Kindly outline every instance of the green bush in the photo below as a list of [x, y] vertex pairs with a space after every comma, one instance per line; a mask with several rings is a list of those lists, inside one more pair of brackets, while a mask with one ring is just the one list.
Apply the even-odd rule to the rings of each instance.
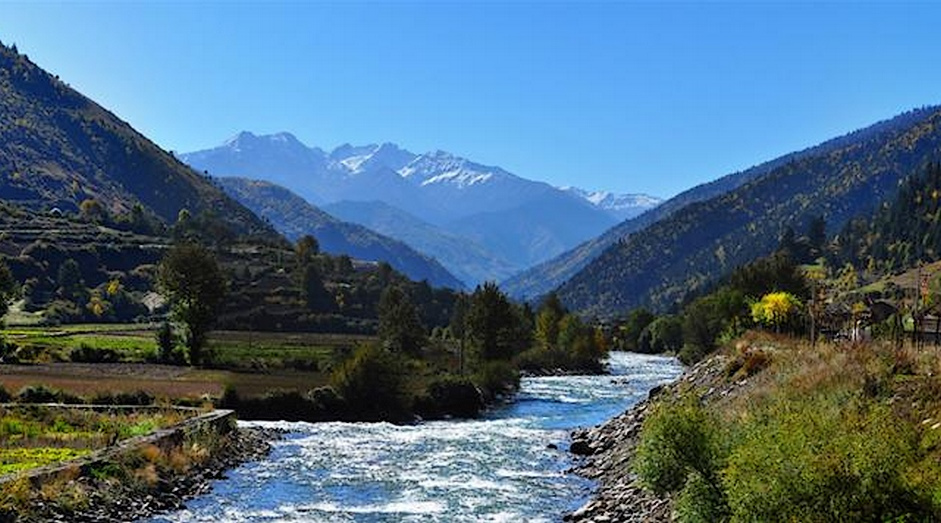
[[802, 401], [778, 402], [743, 425], [741, 443], [731, 452], [724, 478], [733, 521], [935, 521], [939, 515], [931, 505], [929, 494], [910, 482], [910, 472], [921, 458], [918, 451], [919, 438], [910, 425], [898, 419], [887, 407], [850, 405], [843, 407], [818, 397]]
[[687, 396], [677, 400], [667, 400], [657, 405], [644, 422], [641, 440], [637, 448], [634, 467], [644, 485], [659, 494], [674, 492], [684, 487], [692, 473], [698, 474], [702, 480], [714, 487], [718, 485], [717, 474], [725, 451], [719, 445], [720, 438], [715, 420], [710, 417], [693, 396]]
[[344, 400], [356, 419], [367, 420], [404, 421], [410, 417], [410, 402], [403, 360], [400, 356], [375, 345], [366, 345], [357, 349], [351, 357], [336, 368], [331, 376], [331, 386]]
[[492, 400], [502, 395], [514, 393], [519, 387], [520, 379], [519, 373], [509, 362], [499, 361], [489, 361], [480, 364], [477, 372], [473, 375], [472, 380], [479, 388], [484, 395], [485, 399]]
[[444, 376], [433, 381], [429, 384], [424, 395], [416, 400], [415, 411], [425, 419], [435, 419], [447, 416], [452, 416], [462, 418], [476, 418], [485, 407], [484, 399], [480, 390], [467, 378], [455, 376]]
[[79, 347], [73, 348], [70, 352], [69, 357], [72, 362], [91, 363], [112, 363], [120, 361], [120, 356], [116, 350], [109, 348], [97, 348], [82, 342]]

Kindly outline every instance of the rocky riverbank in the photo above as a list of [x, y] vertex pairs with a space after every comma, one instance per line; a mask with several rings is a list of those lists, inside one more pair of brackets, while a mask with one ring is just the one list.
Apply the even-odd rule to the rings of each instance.
[[620, 415], [596, 427], [576, 430], [572, 433], [570, 451], [582, 460], [574, 469], [575, 473], [598, 482], [598, 488], [587, 503], [575, 511], [564, 516], [564, 521], [591, 523], [667, 522], [672, 520], [672, 500], [668, 497], [659, 497], [641, 487], [636, 476], [631, 470], [631, 464], [646, 415], [659, 398], [677, 393], [681, 390], [692, 388], [703, 391], [703, 400], [710, 400], [725, 397], [745, 383], [729, 382], [725, 379], [726, 357], [714, 356], [686, 370], [678, 380], [668, 385], [657, 387], [650, 391], [648, 398], [636, 404]]
[[270, 453], [270, 442], [282, 436], [278, 430], [259, 428], [240, 428], [225, 435], [226, 441], [220, 443], [220, 451], [216, 452], [203, 464], [175, 477], [170, 481], [160, 478], [148, 492], [141, 492], [138, 482], [128, 482], [101, 480], [88, 476], [80, 477], [73, 482], [83, 483], [84, 491], [91, 492], [81, 503], [79, 507], [69, 508], [60, 503], [38, 504], [32, 507], [30, 514], [17, 517], [11, 521], [30, 523], [37, 522], [104, 523], [132, 521], [179, 508], [189, 499], [199, 495], [209, 489], [213, 480], [224, 477], [225, 471], [246, 462], [258, 460]]

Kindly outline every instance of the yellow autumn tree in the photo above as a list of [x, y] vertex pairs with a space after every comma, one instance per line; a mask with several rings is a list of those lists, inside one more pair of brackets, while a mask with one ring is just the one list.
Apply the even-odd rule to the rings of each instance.
[[801, 305], [801, 301], [792, 294], [785, 292], [773, 292], [764, 295], [760, 300], [751, 306], [751, 315], [753, 320], [758, 324], [766, 327], [773, 328], [776, 332], [780, 332], [781, 327], [785, 326], [793, 320], [799, 312]]

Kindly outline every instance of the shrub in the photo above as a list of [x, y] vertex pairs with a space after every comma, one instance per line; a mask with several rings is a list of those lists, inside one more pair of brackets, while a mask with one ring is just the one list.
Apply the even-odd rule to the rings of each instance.
[[12, 397], [10, 394], [2, 384], [0, 384], [0, 403], [6, 403], [11, 401]]
[[83, 403], [82, 399], [75, 395], [41, 385], [33, 385], [25, 387], [19, 391], [16, 398], [19, 403], [55, 403], [78, 404]]
[[485, 406], [483, 396], [480, 390], [467, 378], [455, 376], [445, 376], [435, 380], [429, 384], [424, 395], [416, 401], [416, 412], [427, 419], [440, 418], [446, 416], [453, 416], [463, 418], [474, 418], [478, 416]]
[[520, 377], [518, 372], [509, 362], [499, 361], [489, 361], [481, 364], [471, 380], [479, 387], [486, 400], [492, 400], [502, 395], [514, 393], [519, 387]]
[[399, 356], [375, 345], [364, 345], [356, 350], [352, 356], [336, 368], [331, 377], [331, 386], [345, 401], [356, 419], [367, 420], [402, 421], [409, 417], [409, 400], [403, 362]]
[[128, 405], [139, 406], [152, 405], [154, 402], [154, 397], [150, 394], [142, 390], [131, 392], [120, 392], [116, 393], [106, 392], [99, 393], [91, 398], [90, 403], [101, 405]]
[[896, 418], [885, 406], [871, 406], [861, 409], [857, 404], [841, 408], [819, 396], [802, 401], [779, 402], [744, 424], [742, 442], [731, 452], [724, 475], [733, 521], [848, 521], [931, 520], [935, 518], [926, 493], [920, 493], [909, 483], [909, 472], [918, 460], [918, 438], [909, 425]]
[[99, 348], [93, 347], [83, 342], [79, 347], [76, 347], [71, 350], [69, 356], [70, 360], [74, 362], [91, 363], [113, 363], [119, 361], [120, 356], [116, 350], [109, 348]]
[[157, 352], [158, 360], [165, 363], [175, 362], [176, 358], [174, 357], [175, 339], [172, 329], [172, 327], [168, 321], [163, 321], [155, 335], [157, 343], [158, 353]]
[[637, 449], [634, 467], [644, 485], [659, 494], [674, 492], [685, 486], [692, 472], [714, 489], [719, 490], [717, 474], [724, 453], [719, 444], [720, 439], [715, 421], [709, 416], [694, 397], [687, 396], [677, 400], [668, 400], [658, 404], [644, 422], [642, 437]]

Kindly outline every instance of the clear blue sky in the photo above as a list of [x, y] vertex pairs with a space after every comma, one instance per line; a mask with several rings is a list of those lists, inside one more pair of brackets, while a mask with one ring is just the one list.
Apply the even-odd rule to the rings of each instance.
[[711, 3], [454, 3], [182, 2], [55, 3], [0, 3], [0, 38], [126, 120], [163, 147], [182, 152], [214, 146], [242, 129], [260, 133], [291, 131], [308, 144], [329, 148], [341, 144], [392, 141], [416, 152], [443, 149], [550, 183], [670, 196], [692, 186], [920, 106], [941, 103], [941, 7], [924, 4], [835, 3], [831, 4]]

